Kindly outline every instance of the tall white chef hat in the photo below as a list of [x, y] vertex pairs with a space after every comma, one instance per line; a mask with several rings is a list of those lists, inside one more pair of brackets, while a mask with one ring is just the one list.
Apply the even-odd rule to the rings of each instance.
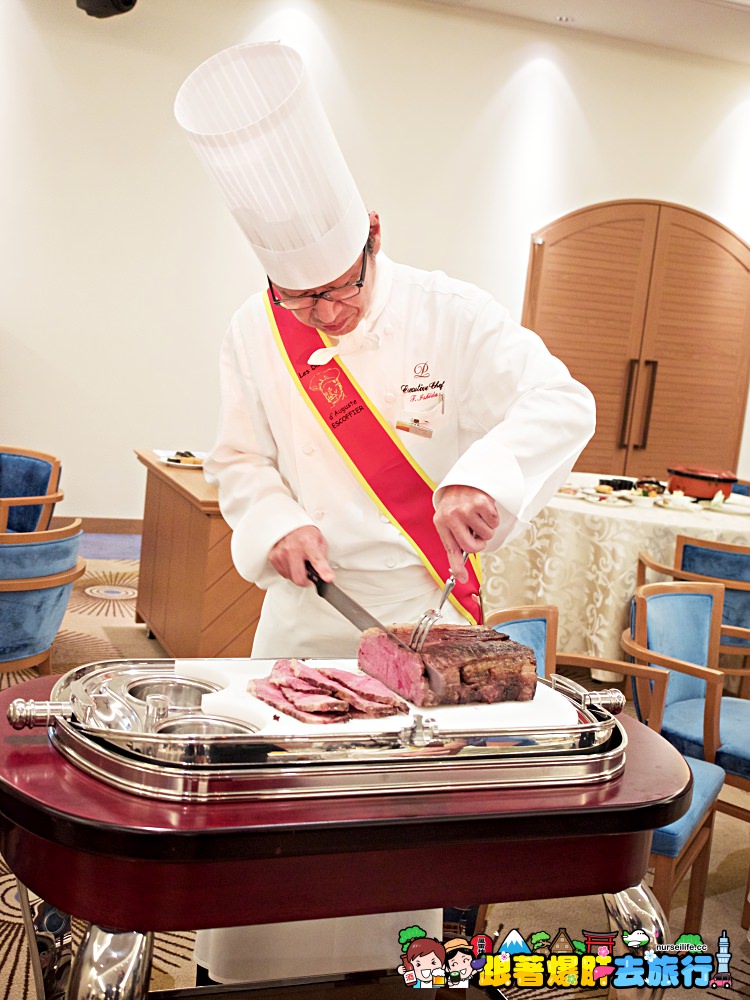
[[286, 289], [306, 289], [332, 282], [354, 265], [370, 233], [368, 213], [319, 100], [308, 77], [299, 53], [279, 42], [237, 45], [213, 56], [196, 68], [183, 84], [176, 97], [175, 114], [210, 173], [215, 177], [233, 214], [271, 279]]

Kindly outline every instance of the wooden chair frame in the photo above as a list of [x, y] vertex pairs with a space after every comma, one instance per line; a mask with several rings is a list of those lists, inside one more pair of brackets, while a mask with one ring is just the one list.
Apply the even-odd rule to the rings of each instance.
[[[707, 576], [679, 569], [682, 562], [684, 546], [691, 546], [744, 554], [750, 558], [750, 546], [719, 542], [682, 535], [677, 535], [675, 541], [674, 566], [663, 564], [651, 558], [647, 553], [639, 552], [636, 576], [636, 588], [646, 585], [647, 570], [670, 576], [674, 581], [718, 583], [731, 590], [750, 592], [750, 581], [743, 581]], [[737, 676], [741, 678], [739, 691], [742, 698], [750, 698], [750, 651], [747, 647], [724, 642], [720, 647], [719, 652], [724, 654], [743, 657], [742, 666], [735, 668], [725, 667], [721, 668], [727, 676]], [[738, 638], [750, 641], [750, 628], [722, 625], [721, 638]]]
[[70, 537], [76, 534], [81, 530], [82, 518], [77, 518], [62, 526], [34, 532], [20, 533], [0, 533], [0, 545], [17, 545], [49, 542]]
[[647, 553], [639, 552], [636, 585], [638, 587], [646, 583], [646, 567], [679, 580], [692, 581], [700, 581], [705, 580], [724, 583], [733, 589], [744, 590], [750, 590], [750, 582], [709, 577], [680, 569], [683, 551], [686, 545], [750, 555], [750, 546], [740, 545], [715, 541], [684, 535], [676, 535], [675, 540], [675, 551], [674, 564], [671, 566], [652, 559]]
[[18, 497], [0, 497], [0, 535], [7, 533], [8, 518], [12, 507], [25, 506], [39, 506], [43, 508], [35, 530], [39, 531], [47, 529], [51, 520], [54, 506], [64, 498], [63, 492], [58, 489], [61, 472], [61, 464], [58, 458], [49, 454], [29, 449], [6, 446], [0, 446], [0, 452], [10, 454], [39, 459], [50, 463], [51, 468], [50, 478], [46, 494], [42, 496]]
[[674, 858], [652, 852], [648, 861], [654, 872], [652, 890], [668, 919], [670, 913], [672, 896], [690, 871], [683, 933], [700, 934], [701, 928], [715, 819], [718, 806], [718, 799], [706, 811], [700, 823], [678, 857]]
[[557, 672], [557, 666], [570, 666], [591, 671], [595, 669], [618, 673], [651, 682], [653, 686], [653, 698], [655, 710], [654, 721], [644, 718], [644, 723], [658, 732], [666, 694], [668, 676], [663, 673], [648, 666], [584, 654], [565, 653], [557, 650], [557, 642], [559, 619], [559, 612], [557, 606], [547, 605], [521, 606], [490, 613], [485, 619], [485, 625], [491, 628], [513, 620], [546, 617], [548, 624], [545, 651], [545, 673], [550, 676]]
[[[628, 629], [624, 630], [621, 637], [621, 647], [640, 664], [653, 664], [666, 670], [673, 669], [706, 680], [708, 684], [706, 701], [709, 708], [704, 717], [704, 752], [706, 760], [713, 762], [719, 745], [718, 736], [718, 718], [714, 727], [712, 712], [719, 712], [723, 693], [724, 673], [715, 666], [705, 667], [663, 655], [648, 649], [647, 642], [645, 609], [647, 598], [660, 593], [699, 593], [710, 594], [714, 599], [714, 611], [712, 615], [709, 639], [708, 662], [718, 666], [719, 647], [724, 589], [722, 584], [685, 582], [681, 583], [651, 583], [637, 588], [634, 600], [636, 604], [635, 635]], [[636, 681], [636, 690], [640, 705], [642, 697], [647, 706], [651, 697], [647, 684]], [[665, 701], [661, 701], [661, 711], [654, 723], [660, 731]]]
[[[720, 731], [720, 716], [725, 674], [735, 672], [718, 668], [721, 635], [724, 628], [721, 623], [723, 609], [724, 587], [721, 583], [701, 583], [687, 581], [681, 582], [644, 584], [636, 589], [635, 635], [628, 630], [623, 631], [621, 643], [624, 651], [641, 664], [651, 664], [704, 680], [706, 684], [703, 725], [703, 748], [705, 760], [714, 764], [721, 744]], [[712, 595], [714, 601], [708, 643], [707, 665], [703, 666], [660, 654], [647, 648], [646, 600], [660, 593], [699, 593]], [[750, 810], [718, 798], [715, 809], [746, 822], [750, 822]], [[750, 792], [750, 781], [739, 776], [726, 772], [725, 784]], [[741, 921], [744, 929], [750, 926], [750, 876], [749, 872]], [[641, 695], [641, 688], [637, 687], [639, 699]]]
[[[543, 617], [547, 619], [547, 636], [545, 648], [545, 674], [552, 677], [559, 667], [572, 666], [590, 671], [594, 669], [611, 671], [631, 677], [638, 687], [640, 708], [643, 723], [659, 733], [663, 715], [669, 676], [667, 672], [650, 666], [655, 660], [653, 655], [646, 661], [633, 663], [587, 655], [561, 652], [556, 649], [559, 617], [558, 607], [547, 605], [518, 607], [491, 613], [485, 618], [485, 624], [490, 627], [502, 626], [504, 622]], [[690, 877], [684, 927], [686, 933], [700, 933], [716, 808], [715, 802], [706, 812], [679, 856], [672, 858], [654, 853], [650, 854], [649, 863], [654, 872], [652, 890], [668, 918], [674, 893], [689, 871]], [[481, 933], [486, 924], [488, 906], [484, 905], [479, 908], [476, 933]], [[718, 644], [718, 633], [714, 641]]]
[[[10, 579], [0, 579], [0, 593], [39, 590], [66, 585], [80, 578], [86, 570], [86, 561], [79, 555], [75, 566], [61, 572], [45, 576]], [[78, 518], [59, 528], [29, 533], [0, 534], [0, 545], [21, 545], [37, 543], [46, 543], [71, 537], [81, 530], [82, 519]], [[38, 668], [40, 675], [51, 674], [51, 646], [42, 652], [19, 659], [0, 662], [0, 674], [34, 667]]]

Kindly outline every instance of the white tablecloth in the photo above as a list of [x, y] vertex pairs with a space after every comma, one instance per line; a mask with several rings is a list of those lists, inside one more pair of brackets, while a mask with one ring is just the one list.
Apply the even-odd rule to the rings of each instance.
[[522, 605], [552, 604], [560, 608], [559, 650], [621, 659], [620, 635], [629, 623], [629, 605], [634, 591], [638, 550], [643, 550], [659, 561], [673, 564], [676, 534], [737, 544], [750, 544], [750, 516], [695, 507], [685, 510], [595, 504], [578, 497], [555, 496], [524, 535], [484, 559], [483, 598], [485, 613]]

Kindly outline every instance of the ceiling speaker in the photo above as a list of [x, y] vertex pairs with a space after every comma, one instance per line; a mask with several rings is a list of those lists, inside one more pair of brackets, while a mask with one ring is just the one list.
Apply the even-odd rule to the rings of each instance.
[[135, 6], [137, 0], [76, 0], [77, 7], [85, 11], [88, 15], [99, 18], [107, 17], [128, 12]]

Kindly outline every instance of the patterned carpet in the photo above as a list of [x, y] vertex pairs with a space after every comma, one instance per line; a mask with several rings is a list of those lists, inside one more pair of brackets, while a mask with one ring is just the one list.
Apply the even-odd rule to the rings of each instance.
[[[101, 560], [87, 558], [87, 572], [75, 584], [64, 621], [52, 649], [52, 670], [57, 675], [84, 663], [123, 658], [159, 658], [166, 655], [159, 643], [147, 637], [145, 626], [134, 624], [139, 564], [137, 560]], [[32, 974], [14, 877], [0, 857], [0, 1000], [24, 1000], [35, 996]], [[150, 989], [167, 990], [194, 986], [195, 968], [192, 959], [193, 934], [187, 933], [157, 934]], [[37, 676], [35, 669], [0, 675], [0, 688], [6, 688]], [[83, 926], [74, 920], [72, 929], [74, 947], [83, 932]]]

